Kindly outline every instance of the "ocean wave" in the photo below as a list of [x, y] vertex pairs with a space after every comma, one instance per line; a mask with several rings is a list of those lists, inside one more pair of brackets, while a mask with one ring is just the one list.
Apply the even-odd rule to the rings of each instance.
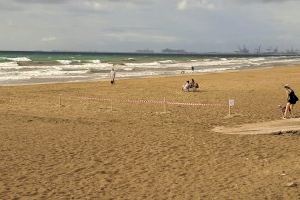
[[172, 64], [176, 62], [172, 60], [164, 60], [162, 61], [158, 61], [159, 63], [164, 64]]
[[[233, 70], [243, 68], [274, 65], [288, 63], [294, 64], [295, 63], [300, 63], [300, 57], [242, 57], [244, 58], [236, 57], [230, 57], [226, 58], [220, 57], [213, 57], [209, 58], [200, 58], [197, 60], [190, 60], [186, 58], [178, 62], [171, 60], [152, 61], [140, 63], [136, 62], [125, 62], [124, 64], [116, 65], [115, 68], [117, 71], [117, 77], [131, 77], [142, 76], [140, 77], [159, 75], [170, 75], [179, 74], [183, 71], [186, 73], [192, 73], [191, 67], [193, 66], [195, 72], [203, 73], [204, 72], [218, 72], [228, 70]], [[104, 62], [102, 64], [100, 60], [77, 60], [73, 59], [67, 60], [68, 59], [58, 61], [54, 60], [34, 61], [7, 61], [5, 56], [1, 58], [6, 60], [0, 62], [0, 82], [5, 83], [9, 82], [9, 80], [18, 80], [39, 79], [49, 79], [72, 78], [72, 80], [81, 80], [82, 77], [94, 79], [101, 79], [109, 77], [109, 73], [114, 64]], [[22, 59], [26, 57], [18, 57]]]
[[66, 65], [68, 65], [72, 63], [72, 60], [55, 60], [61, 64]]
[[5, 68], [16, 67], [19, 65], [15, 62], [0, 62], [0, 68]]
[[61, 63], [51, 60], [53, 61], [29, 61], [23, 62], [25, 61], [21, 61], [15, 62], [19, 65], [17, 66], [26, 66], [31, 67], [31, 66], [35, 67], [33, 66], [47, 67], [59, 65], [61, 65]]
[[248, 60], [255, 62], [265, 61], [267, 59], [263, 57], [259, 57], [261, 58], [252, 58]]
[[18, 62], [20, 61], [21, 62], [25, 62], [32, 61], [32, 60], [26, 57], [20, 57], [10, 58], [6, 57], [6, 60]]
[[3, 81], [1, 82], [5, 81], [18, 80], [27, 80], [31, 79], [31, 77], [23, 76], [19, 76], [14, 75], [10, 76], [0, 76], [0, 82]]
[[34, 66], [22, 67], [17, 66], [3, 67], [0, 66], [0, 71], [3, 72], [17, 72], [30, 71], [34, 71], [41, 70], [50, 69], [47, 67], [38, 67]]
[[130, 67], [148, 67], [151, 66], [149, 67], [158, 66], [162, 65], [158, 62], [150, 62], [148, 63], [124, 63], [125, 66]]
[[105, 69], [95, 68], [87, 68], [89, 69], [85, 72], [90, 74], [99, 73], [108, 73], [111, 71], [109, 69]]
[[61, 67], [61, 71], [84, 71], [88, 70], [88, 68], [84, 66], [77, 67], [75, 66], [69, 65], [65, 67]]
[[234, 68], [226, 67], [228, 68], [224, 67], [226, 68], [213, 68], [209, 69], [197, 70], [197, 72], [216, 72], [220, 71], [231, 70], [236, 69]]
[[89, 60], [90, 63], [96, 64], [100, 64], [101, 62], [101, 60]]

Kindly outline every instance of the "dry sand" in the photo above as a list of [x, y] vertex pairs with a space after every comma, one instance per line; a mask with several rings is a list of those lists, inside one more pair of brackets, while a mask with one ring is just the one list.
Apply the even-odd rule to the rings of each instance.
[[[281, 85], [288, 82], [300, 96], [300, 66], [285, 67], [225, 73], [216, 73], [201, 75], [186, 75], [174, 77], [122, 80], [117, 80], [117, 84], [113, 86], [106, 82], [55, 84], [7, 87], [0, 87], [0, 199], [166, 199], [300, 199], [300, 136], [272, 135], [230, 135], [215, 133], [211, 131], [216, 125], [229, 127], [246, 123], [262, 122], [279, 119], [281, 115], [276, 105], [285, 103], [285, 92]], [[227, 114], [227, 107], [214, 106], [192, 107], [167, 105], [168, 113], [162, 113], [164, 105], [114, 103], [112, 112], [110, 102], [105, 102], [72, 98], [78, 96], [92, 96], [119, 99], [165, 99], [181, 102], [220, 103], [226, 104], [229, 98], [236, 99], [236, 105], [233, 111], [236, 115], [232, 118], [224, 118]], [[181, 85], [189, 78], [193, 78], [200, 83], [201, 91], [192, 93], [181, 92]], [[285, 187], [291, 181], [299, 184], [293, 187]], [[59, 94], [61, 94], [63, 107], [59, 106]], [[299, 115], [299, 104], [294, 112]]]

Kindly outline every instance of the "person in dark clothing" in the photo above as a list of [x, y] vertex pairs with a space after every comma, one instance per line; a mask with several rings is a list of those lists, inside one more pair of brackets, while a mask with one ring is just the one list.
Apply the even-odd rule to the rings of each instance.
[[298, 101], [298, 97], [295, 94], [294, 90], [292, 90], [290, 86], [286, 84], [284, 87], [286, 91], [287, 97], [287, 102], [285, 111], [283, 117], [283, 119], [286, 119], [288, 111], [289, 113], [290, 111], [290, 113], [293, 118], [293, 108], [297, 101]]
[[194, 66], [191, 67], [192, 72], [194, 72]]

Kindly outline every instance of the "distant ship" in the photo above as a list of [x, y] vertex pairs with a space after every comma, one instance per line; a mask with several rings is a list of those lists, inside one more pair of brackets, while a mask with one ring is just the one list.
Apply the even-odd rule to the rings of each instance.
[[163, 49], [161, 52], [163, 53], [170, 54], [186, 54], [190, 53], [185, 51], [186, 50], [180, 50], [165, 48], [167, 49]]
[[136, 53], [147, 54], [153, 54], [154, 52], [154, 51], [149, 49], [146, 49], [142, 50], [136, 50]]

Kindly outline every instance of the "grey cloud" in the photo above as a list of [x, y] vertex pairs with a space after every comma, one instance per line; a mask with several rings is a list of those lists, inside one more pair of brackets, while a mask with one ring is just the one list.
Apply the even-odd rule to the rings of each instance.
[[284, 3], [294, 1], [298, 1], [296, 0], [232, 0], [232, 2], [243, 3]]
[[[300, 46], [299, 38], [300, 32], [299, 24], [300, 20], [298, 9], [300, 5], [300, 1], [290, 0], [186, 0], [186, 10], [178, 10], [177, 4], [185, 0], [47, 0], [0, 0], [0, 23], [1, 29], [0, 39], [1, 49], [34, 49], [49, 50], [54, 49], [116, 51], [133, 51], [137, 49], [149, 48], [158, 50], [164, 48], [182, 48], [193, 51], [226, 51], [235, 50], [237, 46], [245, 44], [250, 48], [255, 48], [259, 44], [266, 46], [277, 46], [282, 47], [291, 45], [295, 47]], [[210, 10], [204, 9], [211, 4], [215, 5], [217, 9]], [[22, 12], [12, 12], [18, 9]]]
[[21, 4], [29, 4], [27, 3], [36, 4], [60, 4], [69, 3], [71, 4], [75, 2], [86, 3], [117, 3], [124, 4], [128, 3], [137, 4], [147, 4], [152, 1], [156, 1], [154, 0], [12, 0], [15, 2]]
[[[265, 2], [266, 3], [276, 2], [276, 3], [278, 2], [278, 3], [284, 3], [284, 2], [288, 2], [288, 1], [295, 1], [295, 0], [256, 0], [257, 1]], [[255, 1], [255, 0], [254, 0]]]
[[[17, 10], [30, 10], [34, 13], [35, 8], [38, 7], [50, 10], [60, 10], [64, 9], [65, 13], [69, 12], [73, 13], [77, 12], [79, 16], [82, 13], [88, 14], [89, 11], [92, 15], [94, 11], [96, 12], [100, 11], [104, 12], [112, 10], [121, 9], [131, 9], [142, 8], [147, 6], [153, 4], [153, 2], [157, 2], [159, 0], [13, 0], [7, 3], [6, 0], [0, 0], [0, 10], [12, 11]], [[54, 11], [57, 12], [59, 11]]]
[[71, 0], [13, 0], [13, 1], [18, 3], [21, 4], [30, 4], [28, 3], [35, 4], [57, 4], [66, 3], [64, 2], [73, 1]]
[[4, 1], [6, 0], [0, 0], [0, 10], [7, 11], [15, 11], [20, 10], [21, 7], [15, 3], [14, 2], [10, 2], [8, 3]]
[[71, 0], [15, 0], [13, 1], [19, 4], [62, 4], [67, 2]]

